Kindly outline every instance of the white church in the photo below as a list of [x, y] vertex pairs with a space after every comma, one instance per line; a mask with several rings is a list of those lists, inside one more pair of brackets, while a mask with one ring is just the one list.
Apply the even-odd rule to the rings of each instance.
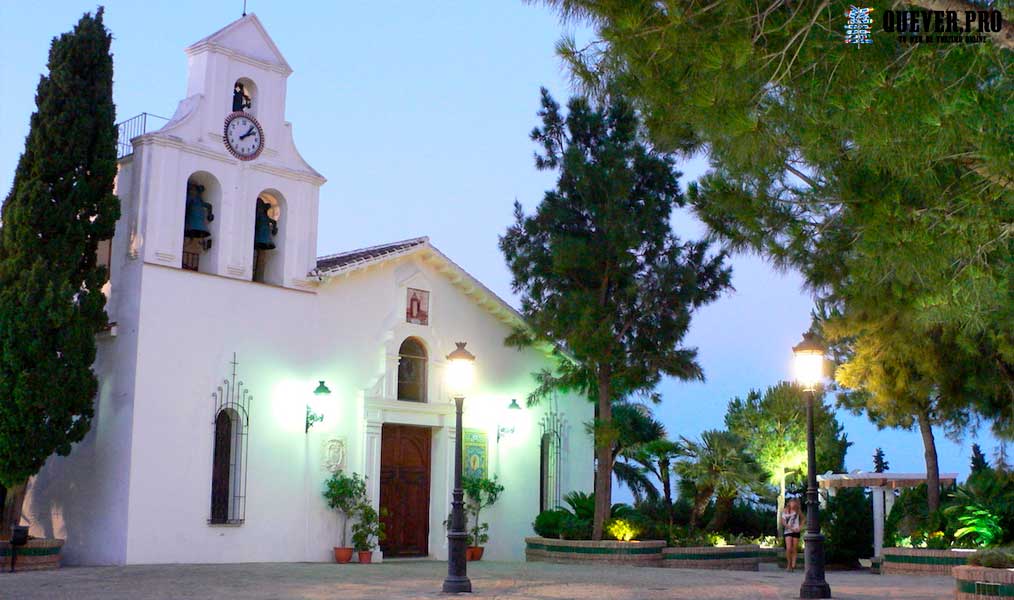
[[32, 536], [65, 538], [65, 564], [122, 564], [333, 560], [332, 547], [339, 545], [338, 516], [327, 508], [321, 494], [325, 480], [336, 470], [365, 475], [371, 504], [386, 511], [387, 539], [373, 557], [447, 557], [446, 531], [454, 458], [454, 405], [445, 384], [446, 356], [462, 340], [476, 357], [474, 387], [464, 402], [465, 475], [497, 477], [506, 488], [498, 503], [482, 515], [491, 524], [486, 558], [519, 561], [534, 517], [570, 490], [591, 491], [593, 476], [593, 443], [584, 425], [592, 419], [592, 404], [580, 397], [564, 395], [530, 409], [524, 404], [535, 384], [532, 373], [555, 364], [548, 350], [505, 348], [504, 338], [523, 321], [516, 311], [422, 237], [317, 257], [318, 195], [326, 180], [298, 153], [285, 112], [287, 78], [293, 72], [257, 18], [251, 13], [185, 49], [189, 64], [186, 95], [164, 128], [123, 139], [116, 188], [123, 212], [113, 239], [100, 253], [112, 271], [106, 289], [111, 327], [99, 337], [95, 369], [101, 383], [90, 433], [67, 457], [52, 457], [31, 484], [24, 508]]

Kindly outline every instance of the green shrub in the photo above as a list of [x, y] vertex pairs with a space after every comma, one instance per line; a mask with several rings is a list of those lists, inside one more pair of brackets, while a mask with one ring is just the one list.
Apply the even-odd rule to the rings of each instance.
[[873, 552], [873, 540], [871, 524], [873, 520], [871, 502], [862, 488], [846, 488], [838, 491], [834, 497], [828, 498], [826, 510], [821, 512], [826, 537], [825, 550], [827, 562], [852, 567], [858, 567], [860, 558], [871, 556]]
[[591, 539], [592, 529], [592, 520], [588, 519], [584, 519], [573, 514], [568, 513], [562, 520], [560, 526], [560, 538], [570, 540], [587, 540]]
[[592, 521], [594, 516], [595, 500], [594, 494], [578, 491], [572, 491], [565, 495], [563, 499], [570, 509], [571, 513], [581, 519]]
[[731, 545], [730, 539], [744, 543], [748, 543], [742, 538], [731, 536], [727, 537], [723, 534], [680, 526], [674, 526], [670, 530], [667, 542], [669, 546], [678, 547]]
[[532, 524], [533, 529], [538, 536], [555, 539], [560, 537], [563, 520], [571, 514], [566, 511], [561, 509], [551, 509], [540, 513]]
[[611, 518], [605, 522], [604, 529], [609, 538], [619, 541], [630, 541], [636, 538], [641, 532], [641, 528], [635, 519]]
[[775, 535], [777, 528], [776, 509], [771, 505], [740, 501], [736, 501], [733, 505], [729, 518], [724, 527], [724, 531], [734, 534], [739, 534], [751, 537], [755, 537], [763, 535]]
[[991, 568], [998, 568], [1007, 569], [1014, 568], [1014, 547], [995, 548], [983, 549], [976, 552], [969, 558], [969, 564]]

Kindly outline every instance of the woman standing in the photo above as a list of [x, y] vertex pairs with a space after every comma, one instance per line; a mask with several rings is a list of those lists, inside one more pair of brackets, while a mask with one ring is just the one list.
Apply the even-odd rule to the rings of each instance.
[[787, 570], [792, 571], [795, 569], [802, 522], [800, 508], [800, 504], [798, 499], [793, 498], [787, 503], [782, 515], [786, 553], [787, 566]]

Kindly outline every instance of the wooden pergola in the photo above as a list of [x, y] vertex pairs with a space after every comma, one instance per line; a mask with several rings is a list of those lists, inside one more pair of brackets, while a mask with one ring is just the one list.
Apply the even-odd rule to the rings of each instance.
[[[873, 500], [874, 524], [874, 555], [880, 557], [883, 547], [885, 516], [889, 514], [894, 502], [894, 490], [913, 487], [926, 483], [927, 477], [925, 473], [888, 473], [855, 471], [851, 473], [818, 475], [818, 488], [827, 490], [829, 496], [833, 496], [836, 490], [842, 488], [870, 488]], [[950, 485], [957, 481], [957, 473], [944, 473], [939, 476], [941, 485]]]

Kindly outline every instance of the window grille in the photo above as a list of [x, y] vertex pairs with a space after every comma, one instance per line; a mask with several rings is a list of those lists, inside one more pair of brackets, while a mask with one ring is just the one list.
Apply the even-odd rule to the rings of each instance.
[[247, 457], [249, 422], [249, 408], [252, 398], [242, 381], [237, 381], [237, 360], [233, 354], [231, 379], [225, 379], [212, 396], [214, 402], [213, 435], [213, 456], [211, 490], [211, 513], [208, 524], [242, 524], [245, 518]]
[[400, 345], [399, 354], [397, 391], [399, 400], [417, 402], [426, 402], [427, 372], [427, 353], [422, 343], [414, 338], [408, 338]]
[[541, 431], [540, 442], [540, 511], [556, 508], [562, 504], [562, 499], [561, 495], [562, 455], [566, 429], [566, 417], [559, 411], [554, 399], [553, 406], [540, 420], [540, 427]]

